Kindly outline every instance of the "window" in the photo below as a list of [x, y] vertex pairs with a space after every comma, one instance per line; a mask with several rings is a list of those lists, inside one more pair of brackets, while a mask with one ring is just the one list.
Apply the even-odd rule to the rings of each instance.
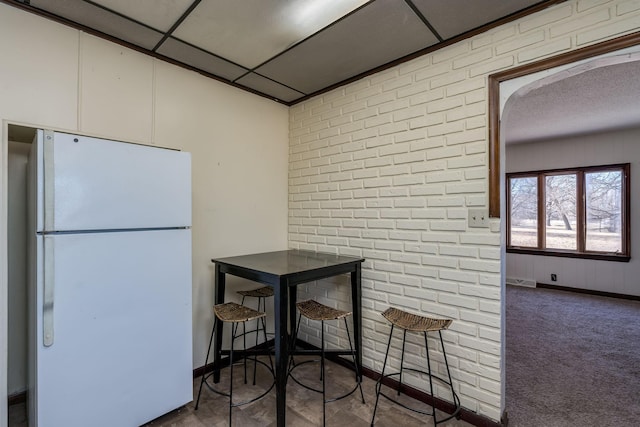
[[507, 229], [507, 252], [626, 261], [630, 259], [629, 236], [629, 164], [528, 172], [507, 174], [507, 198], [508, 202]]

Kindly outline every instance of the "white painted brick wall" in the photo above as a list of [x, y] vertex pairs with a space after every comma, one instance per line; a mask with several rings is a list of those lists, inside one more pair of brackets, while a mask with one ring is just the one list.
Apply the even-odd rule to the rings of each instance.
[[[636, 0], [571, 0], [361, 80], [290, 108], [289, 219], [289, 247], [365, 256], [363, 275], [363, 357], [365, 366], [380, 372], [389, 328], [380, 312], [390, 306], [428, 315], [454, 318], [451, 329], [443, 333], [455, 383], [464, 407], [494, 420], [500, 419], [502, 407], [502, 349], [499, 221], [492, 220], [490, 228], [467, 228], [468, 207], [487, 207], [488, 105], [487, 75], [640, 30], [640, 2]], [[351, 303], [347, 277], [301, 287], [299, 292], [329, 305], [348, 309]], [[346, 334], [341, 325], [328, 326], [334, 345], [347, 346]], [[419, 340], [412, 336], [408, 360], [419, 361], [418, 354], [425, 355]], [[301, 331], [311, 343], [319, 344], [317, 326], [304, 324]], [[443, 372], [442, 356], [435, 340], [430, 340], [436, 370]], [[392, 341], [391, 366], [399, 364], [399, 340]], [[427, 391], [429, 385], [419, 378], [409, 381], [416, 387]]]

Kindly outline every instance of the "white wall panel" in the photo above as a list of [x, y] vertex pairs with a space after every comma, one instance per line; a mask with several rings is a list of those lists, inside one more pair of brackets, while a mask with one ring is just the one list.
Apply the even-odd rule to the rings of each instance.
[[[193, 176], [194, 324], [200, 327], [194, 331], [194, 366], [201, 366], [204, 362], [209, 332], [206, 327], [212, 323], [213, 281], [211, 258], [287, 248], [287, 210], [288, 108], [268, 100], [252, 95], [162, 62], [156, 62], [155, 141], [158, 145], [179, 148], [192, 153]], [[237, 286], [228, 286], [229, 298], [234, 300]], [[227, 280], [233, 283], [237, 280], [231, 277]], [[237, 284], [250, 287], [256, 284]]]
[[17, 122], [36, 123], [46, 126], [73, 130], [77, 130], [78, 44], [78, 32], [45, 19], [24, 13], [13, 7], [0, 3], [0, 118]]
[[153, 59], [134, 51], [81, 32], [81, 56], [80, 97], [80, 132], [107, 138], [150, 143], [152, 139], [153, 77]]

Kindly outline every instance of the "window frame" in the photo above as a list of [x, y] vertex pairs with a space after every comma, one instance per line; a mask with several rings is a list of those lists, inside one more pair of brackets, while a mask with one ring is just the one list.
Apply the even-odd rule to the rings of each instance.
[[[548, 256], [565, 257], [624, 262], [628, 262], [631, 256], [630, 243], [630, 163], [554, 169], [509, 173], [505, 173], [506, 202], [506, 253], [515, 253]], [[606, 171], [618, 171], [622, 172], [621, 205], [621, 227], [622, 247], [620, 252], [610, 252], [590, 251], [586, 250], [586, 205], [585, 174]], [[546, 176], [576, 174], [576, 226], [577, 250], [547, 249], [545, 244], [546, 230], [545, 194], [546, 186]], [[511, 182], [512, 178], [537, 178], [537, 247], [511, 246]]]

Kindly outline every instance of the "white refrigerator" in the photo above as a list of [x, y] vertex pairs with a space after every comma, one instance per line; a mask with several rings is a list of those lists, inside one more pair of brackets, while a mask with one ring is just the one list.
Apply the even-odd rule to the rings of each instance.
[[184, 152], [42, 130], [38, 130], [30, 158], [30, 202], [29, 367], [28, 414], [30, 427], [136, 427], [187, 403], [192, 400], [192, 326], [191, 189], [190, 155]]

